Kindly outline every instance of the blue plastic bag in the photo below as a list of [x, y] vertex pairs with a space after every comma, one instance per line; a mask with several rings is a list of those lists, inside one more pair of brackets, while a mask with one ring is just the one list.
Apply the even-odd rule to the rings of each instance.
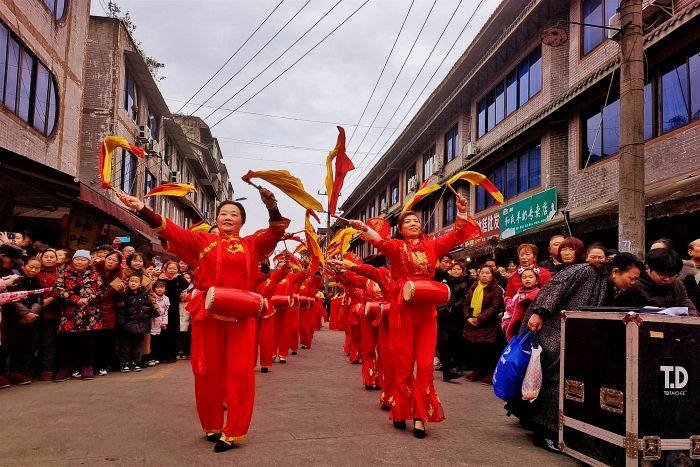
[[532, 348], [532, 340], [536, 337], [536, 333], [532, 334], [527, 328], [517, 336], [512, 339], [499, 358], [496, 368], [493, 375], [493, 388], [496, 396], [507, 402], [512, 400], [519, 394], [530, 359]]

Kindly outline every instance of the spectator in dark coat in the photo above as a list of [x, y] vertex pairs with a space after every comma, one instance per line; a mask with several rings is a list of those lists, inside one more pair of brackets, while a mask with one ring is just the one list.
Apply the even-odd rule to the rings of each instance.
[[126, 290], [123, 271], [121, 267], [122, 257], [120, 251], [114, 250], [107, 253], [103, 261], [96, 264], [95, 268], [100, 275], [106, 287], [106, 291], [101, 303], [101, 310], [102, 328], [98, 333], [96, 344], [95, 368], [98, 375], [106, 375], [108, 370], [113, 364], [115, 359], [117, 306]]
[[558, 234], [551, 237], [549, 243], [548, 252], [549, 250], [550, 257], [543, 261], [538, 264], [539, 266], [548, 270], [552, 275], [564, 268], [564, 265], [559, 258], [559, 248], [561, 243], [567, 238], [563, 235]]
[[482, 266], [478, 272], [478, 281], [473, 284], [464, 303], [464, 315], [466, 322], [464, 328], [464, 336], [471, 344], [472, 361], [473, 369], [465, 378], [474, 381], [479, 380], [488, 384], [492, 384], [492, 376], [498, 356], [496, 352], [496, 344], [498, 337], [499, 316], [504, 310], [504, 302], [503, 291], [494, 277], [492, 269], [487, 266]]
[[685, 287], [678, 277], [683, 265], [680, 255], [670, 248], [658, 248], [649, 252], [646, 258], [646, 271], [642, 273], [636, 284], [628, 290], [619, 294], [615, 300], [616, 305], [640, 307], [650, 306], [657, 307], [688, 307], [688, 313], [692, 316], [698, 316], [697, 310], [692, 302], [688, 297]]
[[140, 361], [142, 356], [144, 336], [151, 331], [151, 319], [159, 315], [152, 303], [147, 290], [141, 286], [141, 276], [134, 274], [128, 278], [126, 294], [117, 311], [117, 323], [120, 333], [120, 344], [119, 353], [122, 372], [141, 371]]
[[679, 278], [683, 283], [686, 288], [688, 296], [698, 310], [700, 310], [700, 239], [696, 239], [688, 245], [688, 254], [690, 257], [689, 265], [682, 270], [687, 272], [684, 277]]

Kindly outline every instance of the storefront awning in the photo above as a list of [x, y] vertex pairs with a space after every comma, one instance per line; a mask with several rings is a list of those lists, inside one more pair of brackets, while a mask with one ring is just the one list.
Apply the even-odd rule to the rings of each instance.
[[150, 242], [154, 251], [159, 253], [163, 252], [160, 241], [156, 236], [152, 234], [152, 230], [147, 223], [131, 212], [119, 206], [103, 196], [99, 193], [83, 183], [80, 183], [80, 200], [88, 204], [105, 213], [127, 228], [135, 231]]

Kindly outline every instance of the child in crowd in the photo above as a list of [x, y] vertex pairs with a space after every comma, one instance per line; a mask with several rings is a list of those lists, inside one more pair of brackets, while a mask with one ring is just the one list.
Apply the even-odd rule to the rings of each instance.
[[122, 304], [118, 309], [117, 323], [121, 333], [119, 347], [119, 353], [122, 372], [141, 371], [140, 363], [143, 349], [144, 337], [151, 330], [151, 318], [158, 316], [158, 312], [152, 303], [147, 290], [142, 286], [141, 277], [134, 273], [127, 279], [127, 291]]
[[538, 266], [531, 269], [523, 269], [520, 273], [522, 285], [512, 298], [508, 297], [505, 302], [505, 313], [501, 325], [502, 329], [506, 335], [508, 341], [518, 334], [522, 323], [522, 320], [529, 305], [535, 298], [539, 292], [539, 270]]
[[[35, 336], [36, 324], [42, 309], [41, 304], [42, 296], [38, 294], [29, 296], [19, 301], [13, 302], [10, 307], [11, 311], [7, 324], [9, 330], [8, 335], [8, 342], [10, 361], [10, 382], [21, 385], [30, 384], [32, 380], [32, 372], [33, 348]], [[21, 278], [16, 286], [10, 290], [15, 291], [24, 291], [41, 289], [41, 285], [37, 277], [41, 270], [41, 261], [36, 258], [29, 258], [20, 270]]]
[[126, 259], [127, 268], [124, 272], [125, 276], [128, 277], [132, 275], [137, 275], [142, 277], [141, 286], [147, 289], [150, 289], [152, 282], [151, 278], [146, 274], [146, 260], [143, 254], [137, 252]]
[[[190, 355], [190, 349], [191, 345], [190, 336], [190, 314], [186, 309], [187, 304], [191, 300], [194, 287], [192, 275], [187, 271], [182, 273], [183, 278], [189, 283], [189, 287], [181, 293], [179, 306], [180, 328], [180, 337], [179, 341], [180, 345], [180, 349], [177, 359], [188, 359]], [[180, 260], [180, 270], [183, 271], [182, 262]]]
[[156, 298], [156, 303], [158, 314], [151, 321], [150, 335], [146, 335], [146, 340], [150, 339], [150, 354], [143, 357], [148, 367], [155, 366], [159, 361], [155, 359], [155, 355], [159, 354], [161, 345], [160, 344], [161, 332], [167, 328], [168, 324], [168, 310], [170, 306], [169, 298], [165, 295], [166, 285], [164, 281], [159, 280], [154, 283], [154, 290]]

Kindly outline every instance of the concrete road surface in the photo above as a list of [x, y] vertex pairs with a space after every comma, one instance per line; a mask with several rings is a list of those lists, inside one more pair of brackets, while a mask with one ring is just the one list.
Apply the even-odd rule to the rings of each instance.
[[188, 360], [147, 369], [140, 373], [111, 373], [92, 381], [70, 380], [64, 383], [40, 382], [0, 390], [0, 465], [174, 466], [178, 465], [333, 466], [416, 465], [534, 466], [577, 465], [572, 459], [533, 447], [530, 435], [504, 414], [502, 403], [493, 395], [491, 387], [461, 379], [457, 382], [443, 383], [440, 373], [435, 372], [436, 386], [448, 418], [440, 424], [429, 424], [426, 440], [414, 439], [410, 427], [405, 433], [394, 430], [387, 413], [379, 408], [378, 393], [366, 391], [361, 382], [360, 365], [350, 365], [342, 351], [343, 333], [324, 329], [316, 333], [312, 350], [302, 350], [285, 365], [274, 364], [269, 374], [257, 374], [256, 404], [249, 437], [227, 453], [214, 453], [200, 430], [194, 404], [192, 376]]

